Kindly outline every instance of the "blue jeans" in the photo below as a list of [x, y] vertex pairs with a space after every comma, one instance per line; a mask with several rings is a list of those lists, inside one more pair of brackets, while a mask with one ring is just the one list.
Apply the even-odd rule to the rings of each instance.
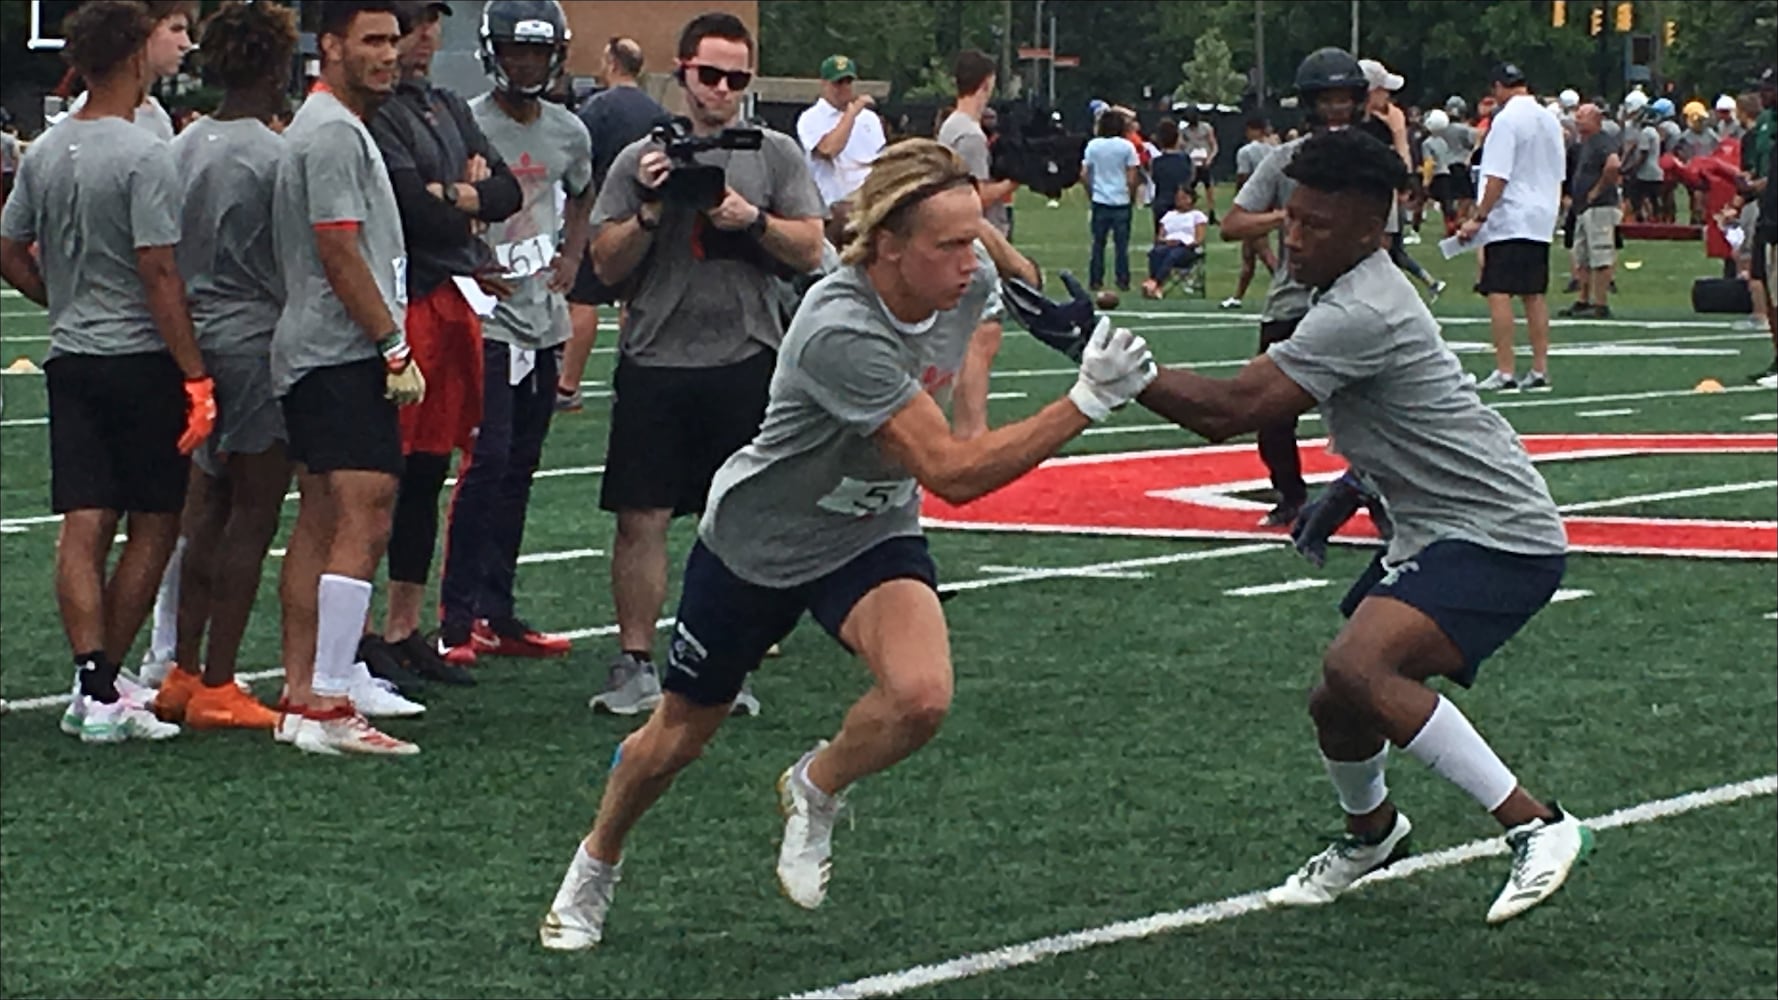
[[1106, 239], [1109, 234], [1114, 242], [1114, 263], [1117, 287], [1127, 291], [1131, 285], [1131, 275], [1129, 261], [1129, 248], [1132, 220], [1132, 208], [1129, 204], [1116, 206], [1092, 203], [1090, 227], [1092, 241], [1089, 265], [1089, 285], [1094, 288], [1102, 287], [1104, 280], [1104, 255]]
[[1163, 243], [1155, 246], [1148, 252], [1149, 278], [1157, 283], [1164, 282], [1173, 270], [1188, 267], [1202, 255], [1197, 247], [1171, 243]]

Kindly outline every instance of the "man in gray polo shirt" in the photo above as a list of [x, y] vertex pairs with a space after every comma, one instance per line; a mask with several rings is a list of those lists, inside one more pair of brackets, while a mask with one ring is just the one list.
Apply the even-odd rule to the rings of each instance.
[[[618, 517], [610, 569], [621, 651], [592, 707], [624, 715], [648, 711], [661, 696], [652, 660], [654, 637], [667, 594], [667, 529], [674, 516], [701, 512], [715, 468], [751, 439], [761, 420], [784, 324], [775, 303], [775, 275], [810, 272], [821, 264], [823, 207], [800, 148], [792, 137], [766, 128], [759, 150], [714, 150], [696, 154], [697, 164], [723, 168], [725, 187], [714, 204], [696, 204], [677, 195], [669, 177], [682, 170], [652, 137], [633, 143], [616, 158], [594, 206], [593, 262], [600, 281], [623, 289], [626, 300], [601, 506]], [[692, 134], [706, 138], [741, 124], [741, 99], [752, 78], [756, 50], [749, 30], [731, 14], [705, 14], [690, 21], [680, 35], [678, 80], [686, 93]]]

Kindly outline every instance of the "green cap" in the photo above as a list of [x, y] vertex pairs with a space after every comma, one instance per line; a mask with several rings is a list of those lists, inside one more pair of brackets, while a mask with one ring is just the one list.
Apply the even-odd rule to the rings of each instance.
[[822, 62], [820, 69], [820, 76], [823, 81], [834, 82], [845, 79], [855, 79], [857, 75], [856, 65], [852, 59], [844, 55], [835, 55], [829, 57]]

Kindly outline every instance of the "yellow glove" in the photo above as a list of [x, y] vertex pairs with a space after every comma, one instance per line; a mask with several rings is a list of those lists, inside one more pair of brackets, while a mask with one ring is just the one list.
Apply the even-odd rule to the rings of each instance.
[[400, 406], [418, 404], [424, 399], [426, 386], [423, 375], [417, 363], [413, 361], [403, 333], [398, 330], [388, 335], [377, 343], [386, 365], [386, 381], [385, 396]]

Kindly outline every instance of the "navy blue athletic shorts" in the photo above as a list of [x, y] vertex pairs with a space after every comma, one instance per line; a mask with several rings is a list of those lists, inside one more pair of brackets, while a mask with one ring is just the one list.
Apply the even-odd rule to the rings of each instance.
[[1553, 597], [1564, 575], [1565, 555], [1530, 556], [1509, 553], [1458, 540], [1445, 540], [1432, 543], [1405, 561], [1391, 567], [1380, 552], [1348, 592], [1339, 608], [1349, 618], [1367, 596], [1385, 596], [1404, 602], [1431, 618], [1464, 656], [1464, 669], [1451, 678], [1466, 688], [1473, 684], [1481, 663], [1521, 629]]
[[937, 574], [924, 537], [903, 536], [879, 543], [829, 574], [795, 587], [773, 588], [751, 583], [735, 575], [701, 540], [695, 544], [687, 560], [682, 593], [661, 686], [697, 704], [711, 706], [729, 704], [740, 691], [748, 673], [757, 668], [770, 647], [788, 635], [806, 610], [838, 642], [841, 627], [853, 607], [877, 586], [895, 579], [915, 579], [937, 589]]

